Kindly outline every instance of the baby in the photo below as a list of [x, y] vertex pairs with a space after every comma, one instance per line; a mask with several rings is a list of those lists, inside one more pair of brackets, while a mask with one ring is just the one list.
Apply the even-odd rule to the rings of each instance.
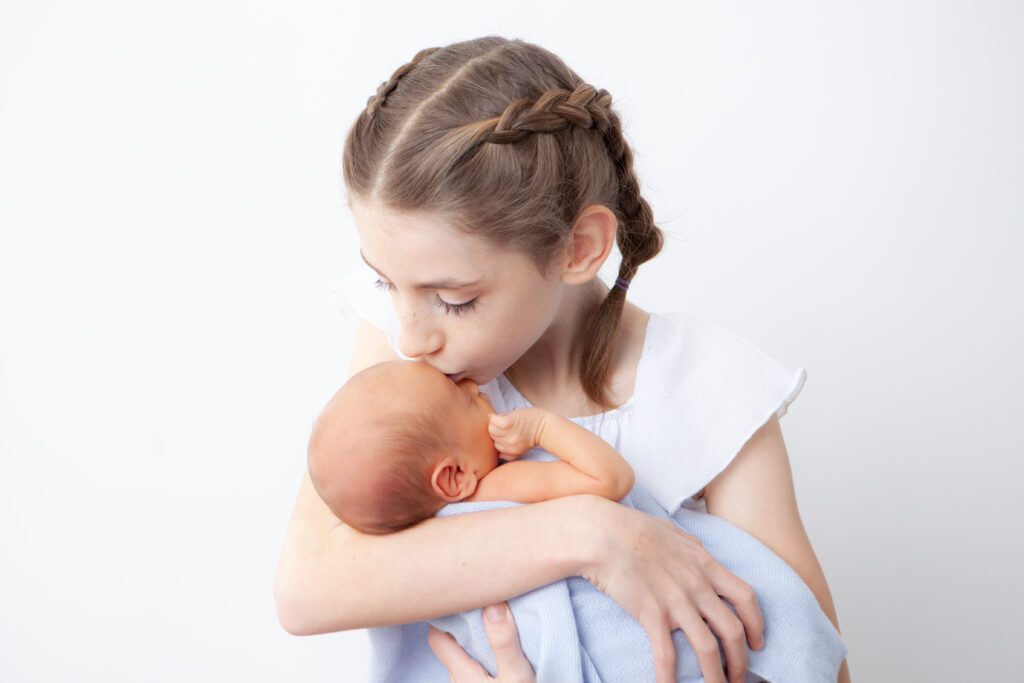
[[[363, 533], [380, 534], [398, 531], [430, 517], [447, 504], [459, 501], [497, 500], [530, 503], [573, 494], [592, 493], [620, 502], [634, 486], [634, 473], [630, 465], [603, 439], [565, 418], [535, 406], [499, 415], [472, 379], [454, 380], [427, 363], [390, 359], [355, 373], [332, 397], [315, 422], [308, 446], [308, 463], [312, 484], [337, 518]], [[514, 459], [536, 446], [558, 457], [560, 461], [542, 462]]]

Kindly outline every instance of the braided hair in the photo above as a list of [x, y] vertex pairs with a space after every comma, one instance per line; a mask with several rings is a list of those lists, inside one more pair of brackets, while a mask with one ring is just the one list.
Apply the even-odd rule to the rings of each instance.
[[516, 39], [489, 36], [419, 51], [377, 88], [347, 134], [343, 159], [345, 184], [350, 194], [396, 211], [427, 212], [450, 218], [455, 228], [531, 257], [542, 275], [564, 247], [582, 210], [596, 203], [610, 208], [617, 218], [616, 242], [622, 257], [617, 280], [600, 306], [589, 314], [586, 333], [582, 337], [580, 384], [592, 402], [609, 409], [606, 385], [628, 286], [642, 264], [659, 254], [665, 238], [647, 201], [641, 195], [632, 152], [608, 92], [586, 83], [557, 56], [540, 46]]

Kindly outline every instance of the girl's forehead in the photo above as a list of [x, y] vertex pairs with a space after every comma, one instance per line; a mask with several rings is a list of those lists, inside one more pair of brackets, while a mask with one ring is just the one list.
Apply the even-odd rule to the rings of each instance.
[[531, 265], [525, 254], [513, 249], [499, 247], [478, 236], [461, 232], [446, 217], [425, 213], [398, 213], [377, 207], [371, 208], [353, 204], [352, 209], [361, 243], [360, 251], [362, 259], [381, 276], [391, 280], [398, 280], [419, 288], [455, 289], [482, 281], [486, 276], [512, 270], [517, 271]]

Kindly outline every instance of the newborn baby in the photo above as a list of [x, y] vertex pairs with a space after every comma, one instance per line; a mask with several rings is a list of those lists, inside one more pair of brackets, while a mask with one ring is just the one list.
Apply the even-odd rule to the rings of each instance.
[[[427, 363], [390, 359], [354, 374], [329, 401], [314, 424], [307, 452], [311, 481], [320, 496], [339, 519], [363, 533], [380, 534], [401, 530], [431, 516], [450, 503], [461, 501], [510, 501], [526, 503], [587, 492], [619, 501], [633, 488], [634, 474], [630, 465], [603, 439], [565, 418], [535, 406], [498, 415], [473, 379], [454, 380]], [[515, 460], [519, 455], [538, 446], [561, 459], [551, 462]]]

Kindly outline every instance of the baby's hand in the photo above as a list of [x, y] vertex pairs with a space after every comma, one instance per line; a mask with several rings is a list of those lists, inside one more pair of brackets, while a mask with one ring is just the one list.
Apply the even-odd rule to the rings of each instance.
[[494, 442], [497, 449], [507, 460], [513, 459], [538, 445], [543, 428], [544, 416], [542, 411], [534, 407], [530, 407], [503, 414], [490, 414], [489, 433]]

